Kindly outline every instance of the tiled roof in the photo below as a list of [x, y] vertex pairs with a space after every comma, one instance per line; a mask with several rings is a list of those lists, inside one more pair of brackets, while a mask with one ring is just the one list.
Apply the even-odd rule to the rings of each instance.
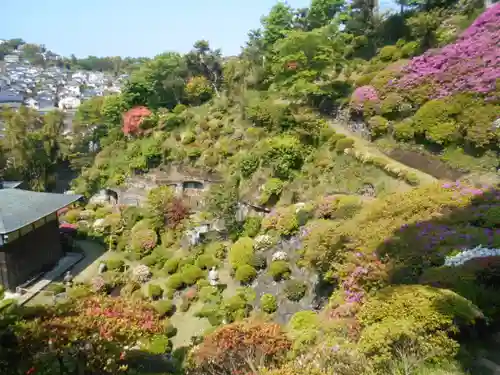
[[12, 232], [32, 223], [61, 209], [80, 199], [81, 195], [70, 195], [50, 193], [35, 192], [17, 189], [8, 188], [0, 189], [0, 234], [4, 234]]

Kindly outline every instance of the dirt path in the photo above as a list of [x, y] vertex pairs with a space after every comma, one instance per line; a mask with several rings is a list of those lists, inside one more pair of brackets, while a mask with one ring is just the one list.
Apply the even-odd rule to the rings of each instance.
[[360, 137], [343, 126], [339, 123], [333, 120], [326, 119], [331, 128], [336, 132], [344, 135], [354, 140], [356, 149], [366, 152], [374, 156], [386, 159], [389, 163], [402, 169], [406, 169], [410, 170], [416, 174], [419, 178], [422, 184], [431, 183], [438, 180], [434, 177], [417, 169], [412, 168], [393, 159], [387, 156], [374, 145], [368, 141]]

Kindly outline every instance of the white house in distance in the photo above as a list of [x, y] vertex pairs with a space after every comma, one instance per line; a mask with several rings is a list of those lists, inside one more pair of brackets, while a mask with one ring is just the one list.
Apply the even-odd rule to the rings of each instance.
[[58, 105], [60, 110], [71, 109], [75, 109], [79, 107], [81, 103], [81, 102], [79, 98], [71, 97], [65, 97], [59, 101], [59, 105]]

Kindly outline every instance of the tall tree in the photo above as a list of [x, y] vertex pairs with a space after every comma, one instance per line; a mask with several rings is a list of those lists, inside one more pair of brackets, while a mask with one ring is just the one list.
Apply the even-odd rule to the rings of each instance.
[[308, 26], [310, 30], [328, 25], [333, 20], [336, 15], [344, 9], [345, 5], [345, 0], [312, 0], [307, 16]]
[[209, 42], [205, 40], [200, 40], [194, 43], [193, 50], [186, 55], [187, 65], [191, 76], [204, 76], [211, 84], [214, 92], [219, 96], [219, 90], [222, 83], [222, 75], [223, 71], [222, 66], [222, 57], [220, 49], [212, 50], [209, 45]]
[[293, 28], [294, 14], [294, 10], [286, 3], [281, 1], [273, 6], [268, 15], [262, 18], [261, 22], [263, 26], [263, 45], [266, 50], [270, 50], [275, 43], [286, 36], [287, 31], [289, 31]]

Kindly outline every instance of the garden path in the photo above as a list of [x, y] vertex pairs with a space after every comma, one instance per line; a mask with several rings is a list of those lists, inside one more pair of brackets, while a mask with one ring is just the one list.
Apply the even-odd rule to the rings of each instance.
[[412, 168], [395, 160], [391, 158], [386, 155], [381, 151], [373, 144], [357, 135], [349, 130], [337, 121], [330, 119], [326, 119], [330, 127], [338, 133], [346, 136], [354, 140], [356, 149], [366, 152], [374, 156], [382, 158], [386, 160], [391, 164], [402, 169], [402, 168], [410, 170], [415, 173], [423, 184], [427, 183], [431, 183], [437, 181], [436, 178], [424, 172], [417, 169]]

